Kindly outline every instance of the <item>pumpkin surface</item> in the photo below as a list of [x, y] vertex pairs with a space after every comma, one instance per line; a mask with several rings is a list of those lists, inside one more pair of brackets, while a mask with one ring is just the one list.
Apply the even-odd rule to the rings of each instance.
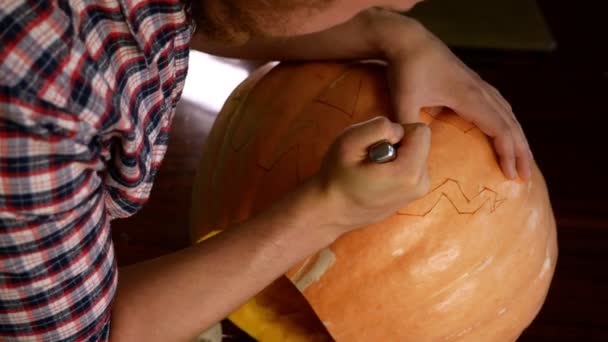
[[[435, 114], [421, 112], [421, 120], [430, 126], [432, 134], [429, 168], [431, 191], [384, 221], [352, 232], [293, 267], [286, 275], [301, 292], [332, 337], [338, 341], [514, 341], [536, 316], [546, 296], [557, 260], [557, 244], [555, 223], [544, 179], [535, 165], [529, 182], [507, 180], [499, 168], [491, 141], [479, 129], [448, 110]], [[260, 69], [235, 90], [220, 113], [206, 143], [193, 194], [191, 237], [194, 242], [214, 230], [222, 230], [263, 210], [318, 170], [329, 146], [344, 128], [379, 115], [386, 115], [393, 119], [384, 66], [371, 63], [326, 63], [284, 64]], [[273, 284], [245, 307], [233, 315], [235, 322], [261, 340], [312, 340], [321, 334], [305, 314], [280, 315], [280, 306], [293, 306], [285, 296], [273, 296]], [[256, 305], [274, 313], [256, 314], [250, 308]], [[292, 328], [300, 321], [305, 328]]]

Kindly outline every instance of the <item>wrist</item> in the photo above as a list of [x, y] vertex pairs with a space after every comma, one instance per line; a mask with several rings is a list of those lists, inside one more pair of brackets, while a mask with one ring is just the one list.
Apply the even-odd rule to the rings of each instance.
[[265, 240], [269, 241], [273, 256], [282, 258], [286, 255], [294, 255], [299, 259], [314, 253], [320, 249], [327, 246], [337, 239], [341, 233], [337, 226], [332, 223], [331, 206], [321, 181], [318, 177], [312, 177], [273, 205], [254, 219], [258, 224], [252, 224], [262, 230], [266, 236]]
[[336, 212], [334, 202], [327, 186], [319, 176], [315, 175], [302, 184], [299, 189], [297, 204], [294, 206], [294, 210], [303, 222], [307, 222], [309, 229], [317, 231], [321, 240], [325, 243], [324, 247], [335, 241], [343, 232], [340, 228], [335, 219]]
[[397, 57], [406, 54], [411, 54], [418, 50], [428, 41], [433, 38], [432, 34], [418, 21], [412, 18], [397, 13], [384, 10], [374, 9], [367, 11], [366, 15], [369, 29], [369, 38], [382, 58], [389, 61]]

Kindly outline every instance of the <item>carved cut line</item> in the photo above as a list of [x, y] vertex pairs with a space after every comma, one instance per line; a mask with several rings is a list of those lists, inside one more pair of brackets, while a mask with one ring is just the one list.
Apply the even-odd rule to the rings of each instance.
[[[359, 100], [362, 87], [362, 82], [363, 82], [361, 78], [359, 78], [359, 83], [357, 92], [353, 109], [354, 110], [352, 111], [356, 111]], [[353, 113], [354, 116], [354, 112]]]
[[[264, 166], [263, 162], [259, 160], [256, 160], [256, 165], [264, 170], [269, 173], [279, 162], [295, 149], [297, 149], [298, 156], [299, 154], [300, 145], [299, 138], [292, 141], [294, 145], [288, 146], [282, 152], [278, 152], [270, 161], [268, 166]], [[296, 122], [296, 132], [299, 128], [300, 131], [309, 128], [313, 130], [318, 133], [320, 130], [319, 122], [311, 120], [307, 120], [305, 121]], [[233, 148], [234, 153], [239, 151]]]
[[[398, 211], [397, 215], [409, 216], [424, 217], [431, 213], [439, 204], [443, 198], [447, 199], [451, 205], [459, 215], [474, 215], [490, 201], [491, 202], [490, 213], [493, 213], [507, 199], [500, 198], [497, 192], [487, 187], [485, 187], [474, 196], [470, 198], [463, 191], [459, 181], [447, 177], [442, 183], [435, 188], [419, 201], [423, 201], [426, 199], [432, 198], [434, 193], [438, 193], [438, 199], [431, 205], [429, 209], [420, 214]], [[460, 199], [464, 198], [465, 206], [473, 205], [475, 209], [459, 208], [457, 199], [450, 197], [448, 189], [455, 183], [457, 191], [456, 196], [462, 196]], [[474, 202], [478, 199], [482, 199], [481, 203], [475, 205]]]
[[313, 102], [315, 103], [319, 103], [325, 105], [342, 113], [346, 115], [350, 118], [352, 119], [353, 115], [352, 114], [337, 106], [320, 99], [314, 99]]
[[[464, 129], [461, 128], [449, 121], [440, 118], [441, 112], [437, 114], [432, 115], [434, 114], [426, 113], [433, 118], [433, 121], [436, 120], [446, 124], [455, 128], [462, 132], [466, 135], [467, 134], [476, 128], [476, 126], [468, 121], [464, 120], [469, 124], [471, 124], [471, 127]], [[458, 115], [456, 114], [447, 114], [450, 115]]]
[[266, 167], [259, 162], [260, 161], [256, 162], [256, 165], [265, 171], [268, 172], [272, 171], [276, 165], [277, 164], [286, 156], [292, 152], [294, 150], [298, 151], [300, 146], [299, 144], [295, 144], [288, 149], [283, 153], [278, 156], [278, 158], [274, 159], [270, 167]]
[[323, 95], [327, 93], [328, 89], [332, 87], [336, 84], [348, 74], [348, 70], [347, 70], [330, 85], [330, 87], [326, 88], [318, 97], [313, 100], [313, 103], [319, 103], [325, 105], [342, 113], [346, 115], [352, 119], [354, 116], [354, 111], [356, 111], [357, 106], [359, 99], [362, 87], [363, 80], [360, 77], [358, 83], [358, 88], [353, 106], [353, 113], [350, 113], [346, 110], [336, 105], [319, 98]]

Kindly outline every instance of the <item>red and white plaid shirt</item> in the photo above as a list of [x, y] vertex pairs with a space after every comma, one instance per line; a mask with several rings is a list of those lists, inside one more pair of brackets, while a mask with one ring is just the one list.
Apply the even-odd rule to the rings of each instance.
[[193, 28], [187, 14], [186, 5], [178, 0], [64, 0], [44, 1], [2, 0], [0, 7], [0, 340], [69, 341], [106, 341], [109, 335], [110, 309], [117, 282], [117, 270], [110, 231], [110, 219], [128, 216], [136, 212], [148, 198], [157, 169], [165, 153], [170, 123], [186, 77], [189, 43]]

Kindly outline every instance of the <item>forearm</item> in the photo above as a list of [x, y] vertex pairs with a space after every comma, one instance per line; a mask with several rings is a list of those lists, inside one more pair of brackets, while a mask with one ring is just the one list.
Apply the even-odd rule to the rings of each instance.
[[234, 227], [206, 241], [183, 250], [149, 261], [120, 269], [117, 295], [112, 310], [111, 341], [190, 341], [205, 328], [225, 317], [232, 311], [283, 273], [296, 262], [332, 242], [337, 237], [331, 235], [330, 230], [319, 227], [318, 218], [325, 216], [317, 211], [319, 197], [315, 187], [307, 185], [302, 187], [256, 218]]
[[192, 40], [192, 48], [212, 54], [228, 57], [248, 59], [271, 60], [310, 60], [333, 59], [370, 59], [383, 58], [394, 49], [406, 46], [414, 46], [418, 40], [429, 34], [417, 21], [398, 14], [380, 10], [368, 10], [342, 24], [321, 32], [293, 37], [285, 38], [266, 37], [253, 39], [243, 45], [232, 46], [211, 42], [201, 34], [195, 34]]

